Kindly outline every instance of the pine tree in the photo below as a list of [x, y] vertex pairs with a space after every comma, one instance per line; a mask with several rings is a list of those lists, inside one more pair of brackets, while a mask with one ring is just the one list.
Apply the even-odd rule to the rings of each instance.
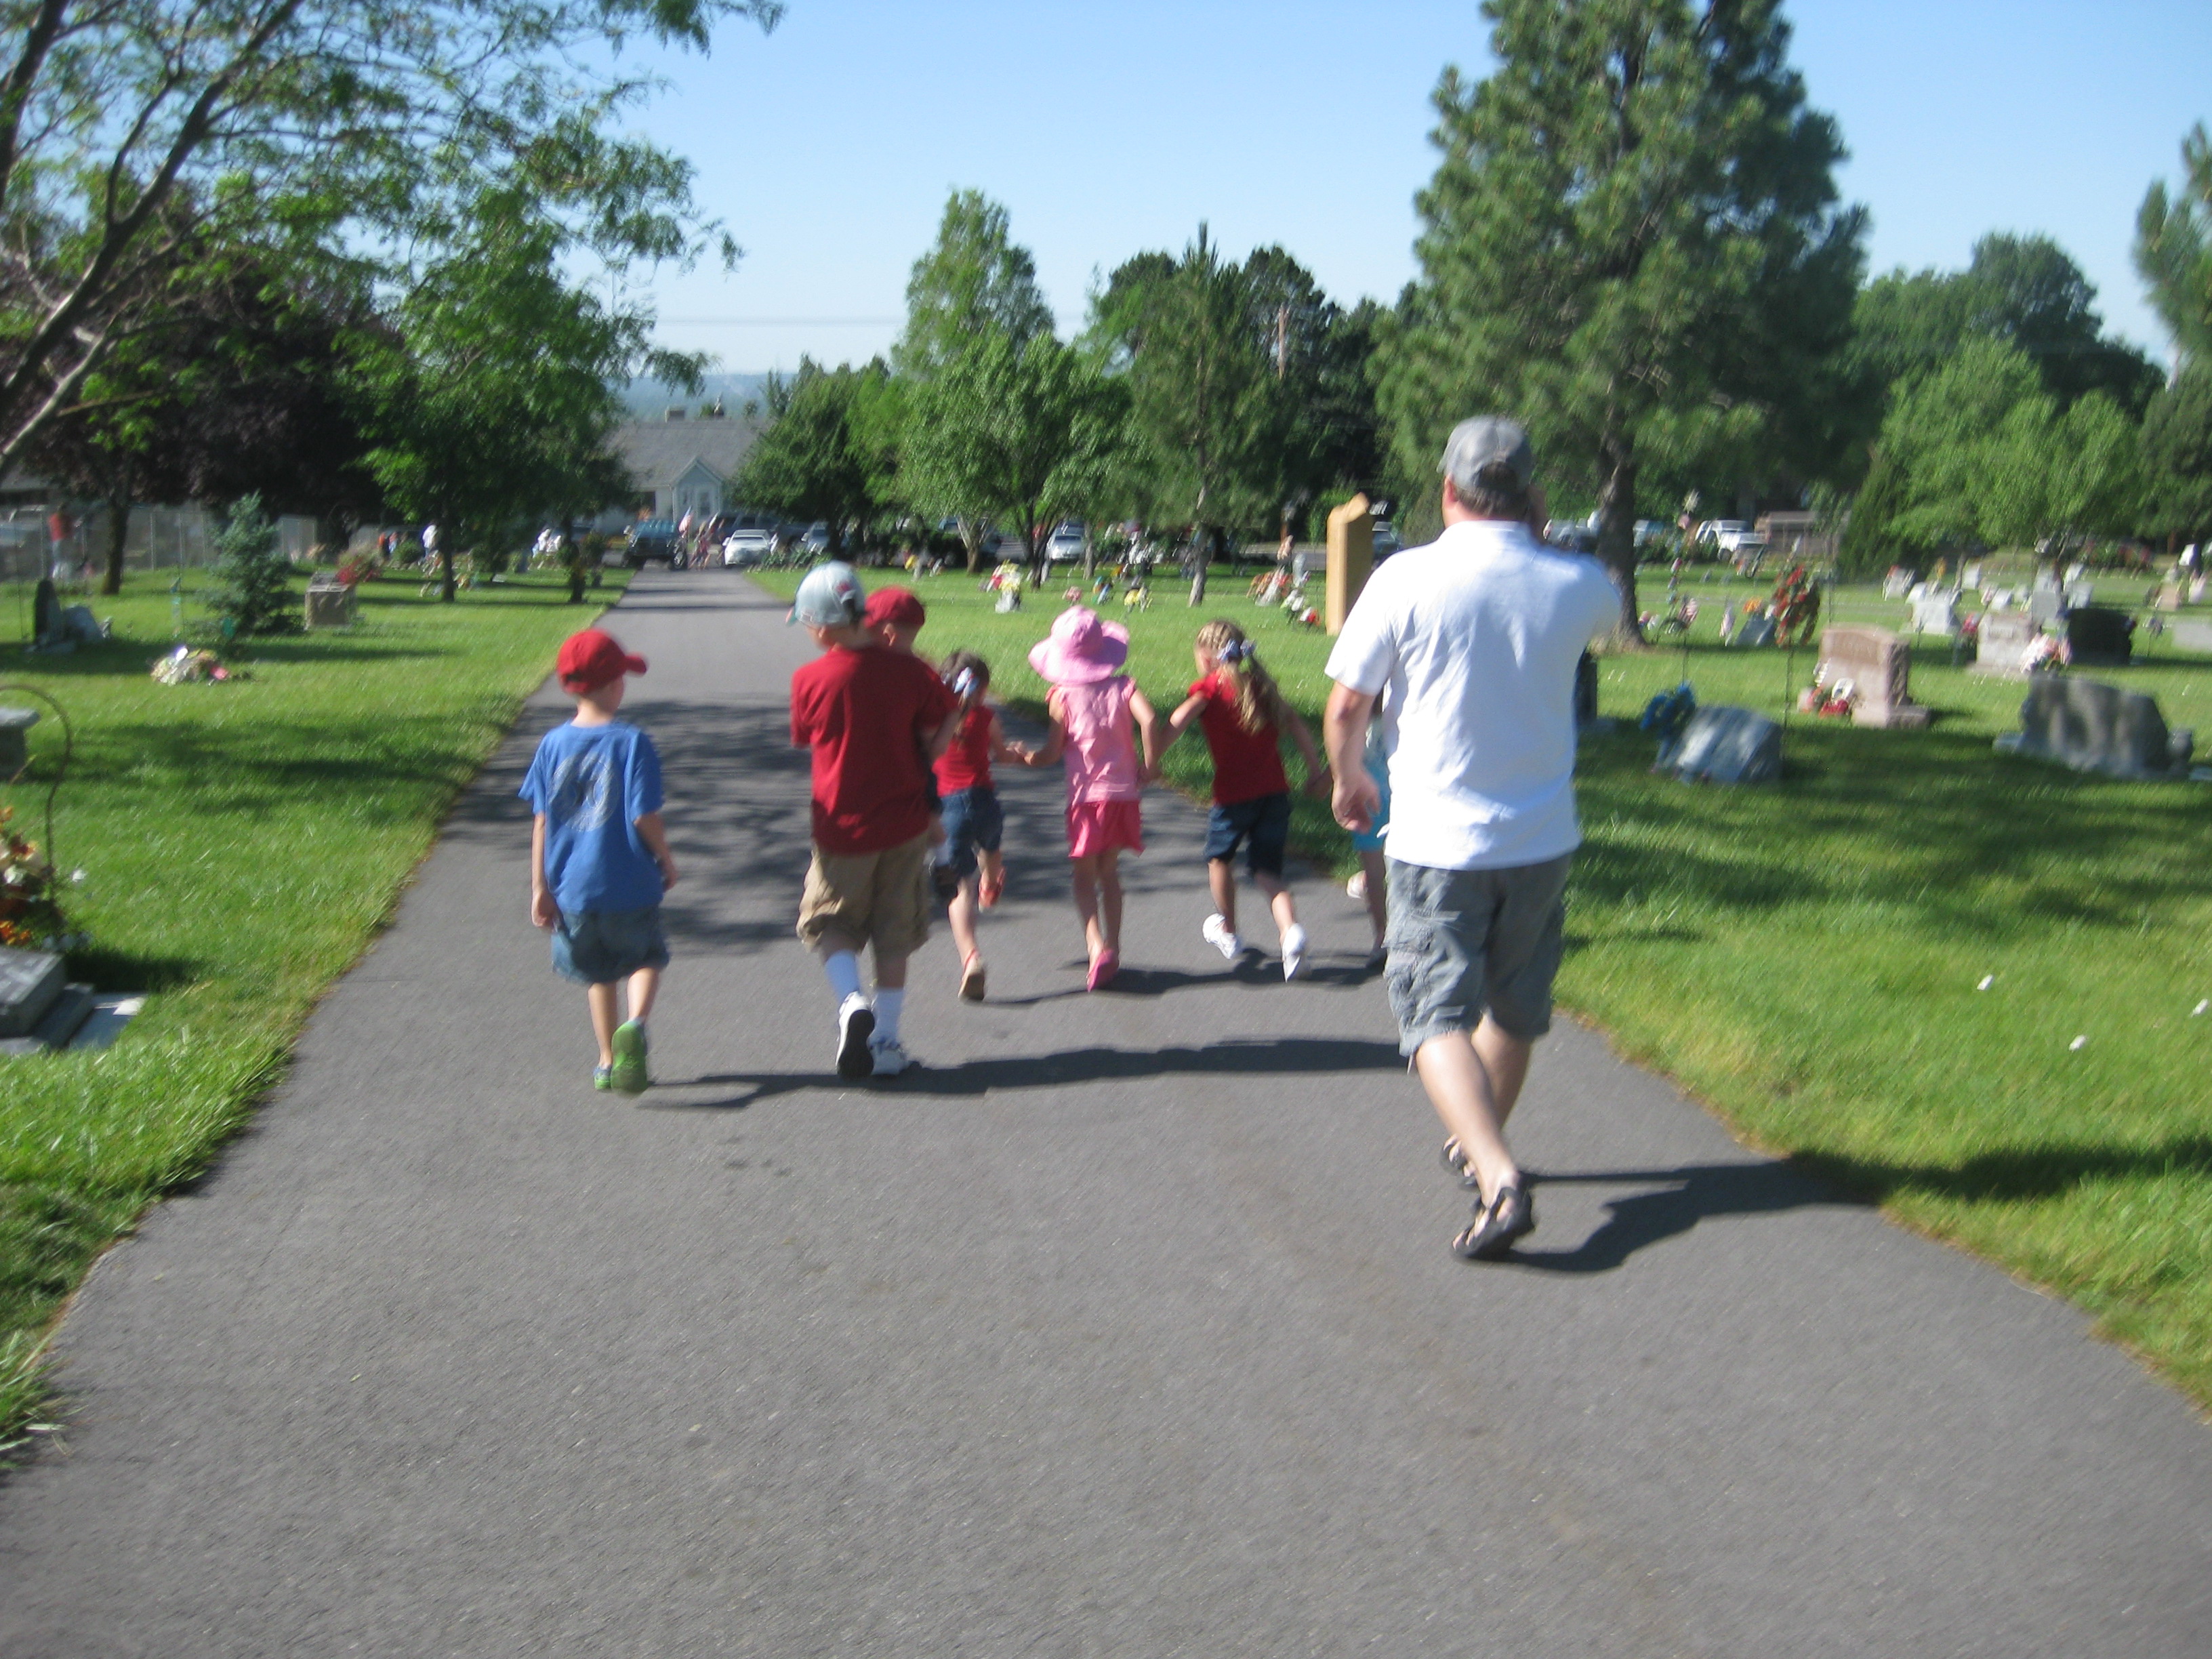
[[1499, 410], [1528, 422], [1553, 481], [1593, 483], [1601, 512], [1598, 550], [1623, 586], [1623, 632], [1637, 631], [1632, 538], [1639, 466], [1693, 460], [1790, 463], [1820, 442], [1821, 384], [1844, 343], [1862, 265], [1863, 211], [1839, 208], [1832, 171], [1844, 153], [1832, 121], [1806, 107], [1802, 83], [1785, 63], [1789, 30], [1771, 0], [1486, 0], [1498, 71], [1472, 88], [1448, 69], [1435, 94], [1442, 161], [1416, 204], [1425, 228], [1416, 246], [1424, 273], [1381, 343], [1379, 397], [1402, 476], [1431, 477], [1449, 428], [1467, 415]]
[[250, 493], [234, 504], [218, 536], [207, 599], [226, 641], [284, 630], [289, 622], [289, 562], [282, 553], [276, 527], [264, 512], [260, 496]]

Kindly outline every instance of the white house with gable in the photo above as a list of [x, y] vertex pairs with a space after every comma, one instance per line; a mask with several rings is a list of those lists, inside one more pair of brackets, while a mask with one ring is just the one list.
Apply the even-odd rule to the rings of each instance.
[[734, 483], [760, 428], [760, 422], [746, 417], [710, 414], [691, 418], [682, 409], [672, 409], [663, 420], [626, 422], [614, 432], [611, 445], [631, 474], [635, 493], [629, 507], [631, 514], [678, 521], [689, 512], [696, 518], [709, 517], [735, 506]]

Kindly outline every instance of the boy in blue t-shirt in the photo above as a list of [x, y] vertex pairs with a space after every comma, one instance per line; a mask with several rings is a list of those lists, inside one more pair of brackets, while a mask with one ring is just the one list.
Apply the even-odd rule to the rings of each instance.
[[[554, 931], [550, 954], [556, 972], [585, 986], [599, 1054], [593, 1086], [636, 1094], [648, 1087], [646, 1024], [670, 953], [659, 915], [663, 891], [678, 878], [663, 827], [661, 781], [657, 752], [642, 730], [614, 718], [623, 702], [626, 674], [645, 672], [647, 665], [602, 630], [589, 628], [565, 641], [557, 658], [557, 678], [577, 704], [575, 718], [543, 738], [520, 793], [533, 807], [531, 916], [535, 926]], [[617, 1025], [617, 985], [627, 981], [630, 1018]]]

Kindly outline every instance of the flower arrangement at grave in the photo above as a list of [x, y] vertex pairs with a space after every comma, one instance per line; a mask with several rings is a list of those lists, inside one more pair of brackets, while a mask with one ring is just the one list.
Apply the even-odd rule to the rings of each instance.
[[1836, 677], [1831, 665], [1824, 662], [1817, 666], [1811, 684], [1800, 694], [1797, 703], [1800, 712], [1831, 718], [1850, 718], [1858, 695], [1854, 680], [1848, 677]]
[[2054, 672], [2068, 665], [2070, 661], [2070, 653], [2065, 641], [2048, 635], [2038, 635], [2029, 644], [2023, 655], [2022, 666], [2029, 672]]
[[155, 659], [151, 665], [151, 677], [158, 684], [173, 685], [197, 683], [218, 684], [245, 678], [244, 674], [224, 665], [211, 650], [179, 645], [168, 654]]
[[1693, 690], [1686, 680], [1670, 691], [1659, 694], [1651, 698], [1638, 720], [1640, 728], [1666, 742], [1678, 733], [1696, 712], [1697, 705]]
[[14, 809], [0, 805], [0, 946], [24, 949], [68, 948], [82, 941], [70, 933], [57, 891], [59, 884], [50, 863], [41, 856], [36, 845], [9, 828]]
[[1022, 566], [1010, 561], [998, 565], [982, 584], [982, 592], [1019, 595], [1024, 585], [1025, 579]]
[[355, 553], [346, 556], [338, 563], [334, 578], [341, 584], [347, 586], [356, 586], [362, 582], [374, 580], [380, 575], [383, 567], [381, 560], [373, 553]]
[[1820, 592], [1802, 564], [1793, 566], [1778, 585], [1767, 607], [1774, 621], [1777, 642], [1787, 646], [1809, 638], [1819, 617]]

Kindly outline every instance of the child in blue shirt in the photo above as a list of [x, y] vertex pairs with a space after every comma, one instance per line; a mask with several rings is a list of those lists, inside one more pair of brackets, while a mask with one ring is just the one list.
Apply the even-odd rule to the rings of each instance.
[[[594, 1088], [638, 1094], [648, 1087], [647, 1023], [670, 953], [659, 915], [663, 892], [678, 878], [663, 827], [661, 781], [657, 752], [642, 730], [614, 718], [623, 702], [626, 674], [644, 672], [647, 665], [602, 630], [590, 628], [565, 641], [557, 659], [557, 678], [577, 704], [575, 718], [543, 738], [520, 793], [533, 807], [531, 916], [534, 926], [552, 930], [552, 965], [563, 976], [585, 985], [599, 1054]], [[617, 987], [627, 981], [629, 1018], [618, 1024]]]

